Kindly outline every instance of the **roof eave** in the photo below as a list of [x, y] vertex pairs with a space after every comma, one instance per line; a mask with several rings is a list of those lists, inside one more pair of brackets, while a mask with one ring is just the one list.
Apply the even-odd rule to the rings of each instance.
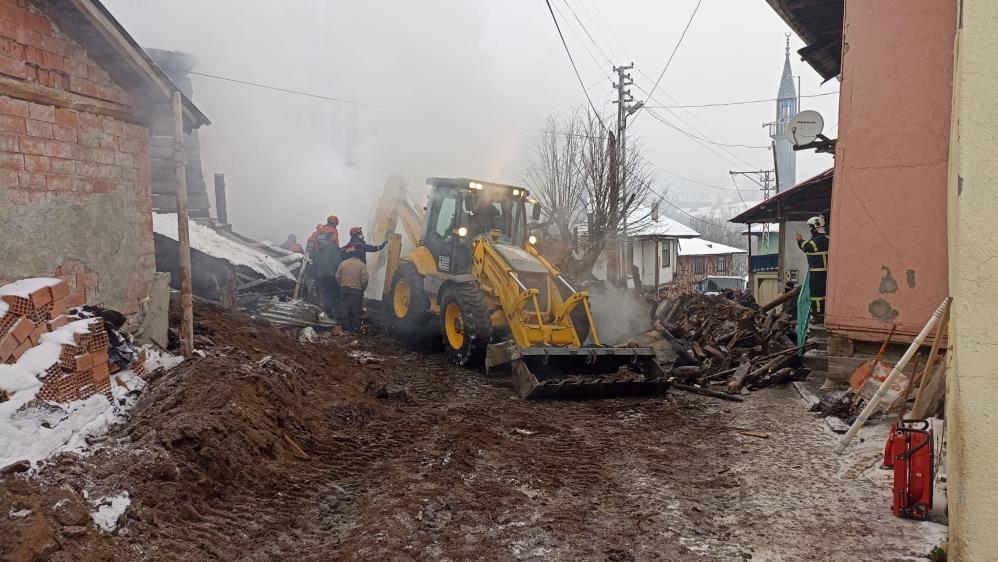
[[[110, 48], [117, 52], [133, 71], [150, 89], [155, 94], [163, 98], [164, 103], [170, 103], [173, 93], [181, 91], [169, 78], [165, 72], [153, 61], [99, 0], [62, 0], [53, 4], [67, 4], [87, 20], [100, 35]], [[192, 130], [210, 124], [208, 117], [188, 98], [181, 93], [185, 130]], [[53, 5], [57, 14], [65, 8]]]

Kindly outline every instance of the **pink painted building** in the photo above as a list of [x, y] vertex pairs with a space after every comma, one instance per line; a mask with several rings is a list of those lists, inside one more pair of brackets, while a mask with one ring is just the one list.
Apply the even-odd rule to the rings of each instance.
[[946, 216], [954, 47], [958, 3], [933, 0], [827, 0], [817, 4], [802, 0], [767, 0], [808, 45], [798, 53], [826, 79], [840, 79], [839, 121], [831, 199], [829, 272], [825, 324], [829, 331], [829, 377], [838, 379], [849, 372], [882, 342], [892, 323], [897, 324], [895, 342], [911, 341], [948, 293], [947, 221]]

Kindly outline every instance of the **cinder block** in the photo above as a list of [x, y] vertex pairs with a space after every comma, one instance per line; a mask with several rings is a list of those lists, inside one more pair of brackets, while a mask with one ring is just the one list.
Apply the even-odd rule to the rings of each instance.
[[109, 362], [109, 358], [107, 349], [102, 349], [100, 350], [93, 351], [89, 354], [91, 354], [94, 366], [102, 364], [106, 364]]
[[95, 364], [93, 368], [93, 376], [94, 384], [99, 384], [100, 382], [109, 380], [110, 372], [109, 366], [107, 362], [103, 362], [105, 363]]
[[67, 308], [65, 304], [65, 298], [61, 298], [50, 303], [48, 311], [49, 319], [57, 317], [64, 314]]
[[13, 335], [19, 344], [23, 343], [29, 339], [33, 329], [34, 329], [34, 324], [29, 318], [22, 316], [17, 321], [10, 330], [10, 334]]
[[50, 287], [45, 286], [38, 289], [30, 294], [30, 299], [34, 307], [37, 308], [44, 306], [52, 302], [52, 293]]
[[37, 324], [32, 331], [29, 339], [32, 343], [32, 345], [38, 345], [41, 341], [41, 336], [49, 331], [47, 322], [42, 322], [44, 323]]
[[0, 338], [0, 362], [5, 362], [12, 357], [19, 344], [19, 343], [12, 334], [8, 334]]
[[15, 362], [20, 359], [23, 355], [27, 351], [35, 345], [28, 339], [23, 342], [14, 350], [12, 358]]
[[81, 288], [75, 291], [71, 291], [69, 295], [64, 299], [64, 303], [67, 309], [83, 306], [86, 302], [84, 292]]
[[54, 331], [68, 324], [70, 320], [63, 314], [54, 317], [48, 322], [49, 330]]
[[88, 353], [84, 353], [80, 355], [77, 355], [74, 359], [74, 367], [77, 372], [84, 372], [92, 369], [94, 364], [94, 359], [92, 354]]
[[25, 316], [31, 313], [34, 308], [30, 299], [11, 295], [3, 295], [0, 299], [7, 303], [9, 307], [8, 314], [23, 316]]

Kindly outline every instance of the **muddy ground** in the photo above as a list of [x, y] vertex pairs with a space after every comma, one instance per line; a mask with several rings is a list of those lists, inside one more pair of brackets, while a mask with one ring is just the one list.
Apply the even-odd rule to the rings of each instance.
[[[875, 469], [877, 445], [841, 460], [831, 452], [834, 436], [809, 412], [790, 387], [758, 391], [739, 404], [677, 393], [652, 398], [528, 403], [515, 397], [504, 379], [452, 367], [439, 356], [409, 351], [380, 336], [360, 343], [346, 336], [324, 344], [302, 344], [270, 328], [202, 306], [197, 312], [198, 347], [208, 354], [153, 378], [128, 423], [111, 432], [93, 456], [58, 458], [32, 478], [0, 475], [0, 560], [645, 560], [884, 561], [924, 559], [939, 527], [891, 517], [889, 476]], [[100, 532], [86, 516], [92, 498], [128, 491], [132, 502], [114, 533]]]

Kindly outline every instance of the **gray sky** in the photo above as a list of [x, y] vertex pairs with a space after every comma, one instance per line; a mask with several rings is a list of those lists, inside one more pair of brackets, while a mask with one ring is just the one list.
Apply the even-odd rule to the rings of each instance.
[[[196, 71], [361, 102], [374, 107], [318, 100], [195, 76], [195, 101], [214, 123], [202, 131], [205, 174], [226, 173], [231, 219], [237, 229], [253, 237], [281, 240], [289, 230], [304, 236], [329, 213], [338, 213], [345, 225], [368, 224], [368, 210], [392, 170], [405, 174], [419, 191], [426, 176], [468, 176], [520, 184], [547, 114], [566, 114], [586, 102], [543, 0], [445, 0], [348, 2], [337, 0], [104, 0], [105, 4], [143, 46], [189, 51], [200, 60]], [[704, 0], [655, 96], [658, 105], [718, 103], [776, 97], [783, 62], [785, 25], [763, 0]], [[698, 0], [551, 0], [593, 102], [611, 111], [610, 63], [635, 63], [634, 80], [647, 91], [663, 68]], [[639, 116], [630, 132], [643, 140], [648, 158], [660, 169], [659, 183], [678, 201], [739, 200], [736, 191], [713, 189], [675, 177], [672, 173], [715, 186], [732, 187], [728, 170], [772, 168], [772, 154], [766, 149], [706, 147], [645, 114]], [[774, 119], [776, 102], [657, 112], [693, 135], [728, 144], [769, 145], [765, 123]], [[836, 80], [826, 84], [792, 52], [803, 45], [796, 36], [791, 38], [791, 60], [806, 96], [838, 90]], [[820, 110], [833, 134], [837, 123], [837, 95], [803, 99], [802, 108]], [[831, 167], [831, 156], [798, 153], [798, 181]], [[739, 180], [746, 202], [762, 197], [748, 180]], [[573, 16], [570, 6], [599, 46], [594, 46]], [[638, 100], [647, 97], [635, 87]]]

